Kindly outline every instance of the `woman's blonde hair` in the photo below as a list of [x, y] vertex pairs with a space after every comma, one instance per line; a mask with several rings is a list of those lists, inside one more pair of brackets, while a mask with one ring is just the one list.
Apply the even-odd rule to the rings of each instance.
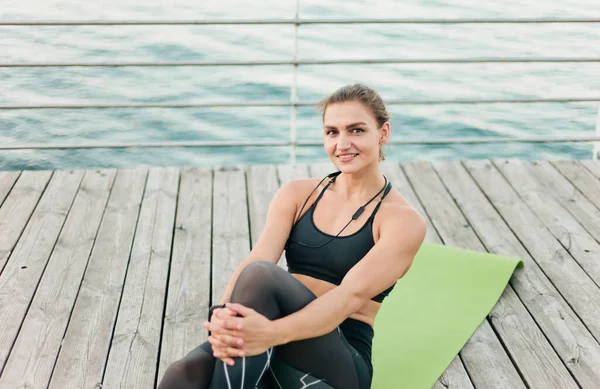
[[[320, 101], [317, 105], [317, 109], [321, 112], [323, 121], [327, 106], [331, 104], [355, 101], [362, 103], [367, 108], [371, 111], [374, 116], [379, 127], [380, 128], [390, 120], [390, 116], [380, 95], [374, 90], [360, 83], [356, 83], [341, 87], [325, 98]], [[379, 160], [383, 161], [385, 157], [382, 143], [379, 150]]]

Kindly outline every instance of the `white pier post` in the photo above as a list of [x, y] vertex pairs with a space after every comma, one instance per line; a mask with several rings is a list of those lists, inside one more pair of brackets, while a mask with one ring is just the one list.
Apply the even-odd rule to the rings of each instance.
[[[597, 161], [600, 155], [600, 141], [596, 141], [593, 145], [593, 154], [592, 159]], [[599, 109], [597, 119], [595, 135], [600, 138], [600, 106]]]
[[[293, 66], [292, 84], [290, 100], [291, 104], [290, 119], [290, 164], [296, 164], [296, 142], [297, 138], [296, 129], [296, 113], [297, 93], [297, 80], [298, 64], [294, 62]], [[298, 61], [298, 33], [299, 23], [294, 23], [293, 62]], [[298, 20], [299, 16], [300, 0], [296, 0], [296, 6], [295, 19]]]

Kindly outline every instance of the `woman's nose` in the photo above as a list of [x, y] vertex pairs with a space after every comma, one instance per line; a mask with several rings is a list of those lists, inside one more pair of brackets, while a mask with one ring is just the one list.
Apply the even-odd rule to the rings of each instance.
[[348, 137], [344, 135], [340, 135], [338, 138], [338, 142], [337, 145], [339, 149], [347, 149], [351, 146], [351, 142], [349, 138]]

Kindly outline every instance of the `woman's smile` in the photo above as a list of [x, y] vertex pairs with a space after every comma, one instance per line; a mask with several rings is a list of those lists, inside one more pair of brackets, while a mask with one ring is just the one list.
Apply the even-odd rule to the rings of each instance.
[[339, 161], [343, 163], [348, 163], [352, 161], [357, 155], [358, 157], [358, 153], [345, 153], [338, 155], [338, 157]]

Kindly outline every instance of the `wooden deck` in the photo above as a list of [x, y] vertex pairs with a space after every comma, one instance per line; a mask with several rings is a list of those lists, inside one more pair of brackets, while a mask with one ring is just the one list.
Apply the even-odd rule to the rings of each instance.
[[[26, 388], [73, 389], [153, 388], [168, 366], [206, 338], [202, 325], [211, 300], [219, 298], [232, 271], [245, 256], [261, 232], [270, 199], [281, 184], [296, 177], [319, 176], [333, 171], [331, 165], [257, 166], [233, 168], [163, 168], [115, 170], [0, 172], [0, 389]], [[556, 161], [480, 160], [476, 161], [385, 163], [384, 170], [393, 183], [428, 219], [428, 241], [522, 258], [526, 268], [518, 269], [497, 305], [436, 384], [435, 389], [600, 388], [600, 163], [592, 161]]]

